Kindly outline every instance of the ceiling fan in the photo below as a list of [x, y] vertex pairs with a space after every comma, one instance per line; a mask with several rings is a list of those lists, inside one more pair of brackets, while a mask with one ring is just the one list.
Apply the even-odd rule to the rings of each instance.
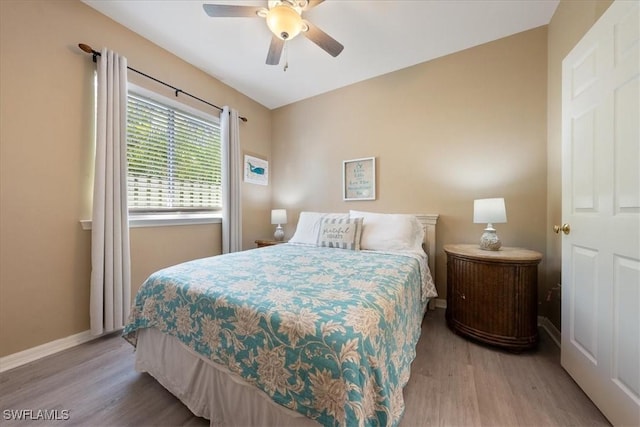
[[267, 65], [278, 65], [285, 42], [292, 39], [301, 33], [318, 46], [334, 57], [338, 56], [344, 49], [343, 45], [308, 21], [302, 18], [302, 13], [321, 3], [325, 0], [268, 0], [268, 8], [253, 6], [203, 4], [204, 11], [211, 17], [258, 17], [265, 18], [267, 25], [273, 34], [266, 61]]

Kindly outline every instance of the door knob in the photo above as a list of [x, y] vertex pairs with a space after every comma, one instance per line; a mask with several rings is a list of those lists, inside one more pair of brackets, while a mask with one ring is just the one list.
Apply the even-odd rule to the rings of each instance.
[[566, 235], [568, 235], [570, 232], [570, 225], [566, 223], [564, 224], [561, 225], [563, 226], [555, 225], [554, 225], [553, 229], [556, 234], [559, 234], [560, 230], [561, 231]]

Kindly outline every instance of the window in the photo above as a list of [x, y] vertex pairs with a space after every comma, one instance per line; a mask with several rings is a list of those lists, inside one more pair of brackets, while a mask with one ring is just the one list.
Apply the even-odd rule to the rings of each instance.
[[130, 213], [175, 213], [220, 211], [222, 207], [221, 186], [221, 152], [220, 129], [217, 120], [211, 116], [205, 118], [197, 111], [190, 112], [188, 107], [174, 107], [173, 102], [159, 102], [154, 99], [130, 91], [128, 97], [127, 146], [128, 170], [127, 188], [129, 209]]

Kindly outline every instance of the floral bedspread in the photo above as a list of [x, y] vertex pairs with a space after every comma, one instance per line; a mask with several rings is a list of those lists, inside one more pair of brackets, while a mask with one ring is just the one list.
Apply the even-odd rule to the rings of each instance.
[[408, 380], [426, 304], [422, 292], [421, 265], [414, 257], [381, 253], [283, 244], [264, 248], [191, 261], [156, 272], [147, 279], [138, 292], [129, 321], [122, 335], [135, 346], [139, 329], [152, 327], [176, 337], [196, 352], [228, 369], [264, 391], [276, 402], [328, 426], [396, 426], [405, 410], [402, 391]]

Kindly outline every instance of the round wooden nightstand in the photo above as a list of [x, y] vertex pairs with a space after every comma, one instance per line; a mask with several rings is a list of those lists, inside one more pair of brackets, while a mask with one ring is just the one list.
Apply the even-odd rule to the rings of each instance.
[[447, 256], [447, 302], [446, 317], [448, 326], [455, 332], [482, 342], [517, 351], [535, 347], [538, 342], [537, 315], [537, 267], [542, 258], [542, 254], [527, 249], [504, 247], [497, 251], [486, 251], [473, 244], [454, 244], [443, 246]]

